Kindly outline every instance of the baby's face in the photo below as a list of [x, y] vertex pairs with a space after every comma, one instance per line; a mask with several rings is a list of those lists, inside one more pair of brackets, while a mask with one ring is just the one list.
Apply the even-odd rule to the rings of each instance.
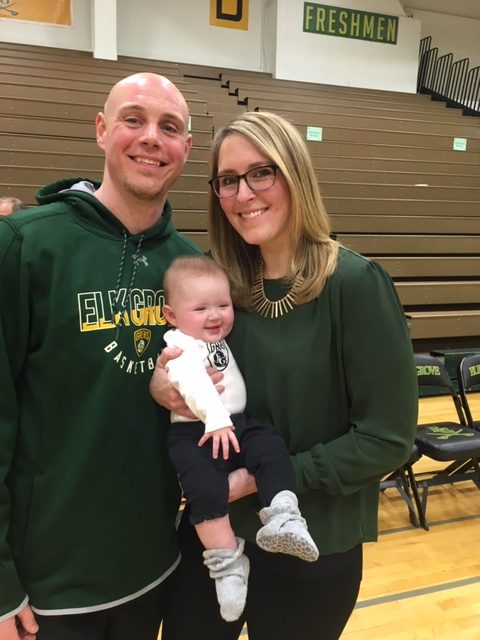
[[175, 288], [175, 292], [170, 298], [169, 305], [174, 316], [169, 322], [174, 326], [192, 337], [208, 342], [217, 342], [229, 334], [232, 328], [234, 320], [234, 314], [228, 279], [222, 273], [217, 274], [202, 275], [188, 279], [188, 281]]

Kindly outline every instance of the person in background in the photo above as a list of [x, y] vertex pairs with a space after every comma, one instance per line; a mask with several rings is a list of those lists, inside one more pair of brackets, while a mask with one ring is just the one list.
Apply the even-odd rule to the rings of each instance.
[[153, 402], [147, 389], [167, 324], [163, 316], [163, 273], [178, 255], [202, 253], [173, 228], [167, 193], [181, 173], [191, 148], [188, 107], [178, 88], [166, 78], [152, 73], [139, 73], [120, 80], [111, 90], [96, 120], [96, 137], [105, 157], [102, 183], [70, 178], [42, 188], [36, 196], [40, 206], [0, 219], [0, 369], [1, 373], [0, 434], [0, 640], [156, 640], [165, 605], [165, 580], [180, 560], [174, 525], [180, 498], [176, 475], [168, 460], [165, 437], [170, 415]]
[[0, 197], [0, 216], [6, 216], [17, 211], [23, 210], [28, 208], [26, 204], [21, 200], [17, 198], [8, 196], [3, 196], [5, 197]]
[[[204, 562], [214, 580], [221, 617], [228, 621], [237, 620], [244, 608], [247, 591], [249, 567], [248, 557], [243, 553], [244, 540], [236, 536], [230, 524], [228, 513], [228, 472], [237, 467], [246, 467], [257, 480], [260, 506], [259, 517], [264, 526], [257, 532], [256, 543], [266, 551], [286, 553], [310, 562], [317, 559], [318, 551], [299, 512], [294, 473], [284, 441], [275, 429], [242, 413], [245, 408], [245, 384], [225, 339], [232, 329], [234, 317], [228, 279], [218, 264], [206, 257], [186, 256], [176, 259], [166, 272], [164, 280], [165, 304], [163, 308], [165, 318], [173, 328], [164, 335], [165, 344], [182, 349], [182, 355], [167, 364], [168, 377], [199, 421], [192, 422], [172, 412], [172, 425], [168, 432], [169, 455], [177, 471], [182, 489], [187, 500], [189, 517], [204, 548]], [[219, 396], [205, 366], [215, 366], [223, 375], [223, 393]]]
[[[250, 584], [243, 616], [228, 625], [217, 615], [214, 589], [203, 573], [202, 552], [193, 528], [185, 517], [178, 528], [183, 561], [169, 579], [169, 600], [163, 626], [163, 640], [178, 640], [193, 637], [199, 628], [208, 640], [234, 640], [247, 622], [249, 640], [289, 640], [295, 636], [307, 640], [339, 640], [357, 599], [362, 575], [362, 544], [376, 539], [380, 478], [409, 458], [416, 431], [417, 389], [411, 342], [403, 312], [392, 281], [380, 265], [343, 247], [331, 238], [331, 228], [319, 191], [316, 175], [305, 143], [297, 129], [284, 118], [269, 112], [244, 112], [216, 134], [211, 151], [211, 194], [208, 214], [211, 254], [229, 277], [237, 317], [228, 342], [246, 382], [248, 413], [275, 426], [287, 443], [295, 473], [300, 508], [320, 553], [317, 562], [307, 563], [281, 554], [268, 554], [254, 544], [257, 527], [255, 478], [245, 469], [234, 470], [229, 477], [231, 526], [246, 540], [245, 551], [250, 560]], [[167, 349], [158, 360], [151, 388], [155, 399], [172, 410], [182, 412], [182, 400], [167, 383], [164, 368], [178, 353]]]

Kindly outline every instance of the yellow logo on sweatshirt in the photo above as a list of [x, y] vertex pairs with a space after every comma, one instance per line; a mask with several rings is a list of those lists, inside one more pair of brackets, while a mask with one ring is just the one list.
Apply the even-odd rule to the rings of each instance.
[[136, 352], [139, 357], [145, 352], [149, 345], [151, 340], [151, 331], [148, 329], [139, 329], [134, 331], [134, 343]]
[[[166, 321], [163, 315], [164, 294], [162, 290], [139, 289], [135, 288], [130, 291], [121, 287], [118, 291], [111, 290], [107, 292], [99, 291], [82, 292], [77, 294], [80, 331], [85, 332], [116, 329], [119, 323], [123, 326], [134, 326], [138, 327], [151, 326], [166, 326]], [[114, 310], [122, 310], [115, 313]]]

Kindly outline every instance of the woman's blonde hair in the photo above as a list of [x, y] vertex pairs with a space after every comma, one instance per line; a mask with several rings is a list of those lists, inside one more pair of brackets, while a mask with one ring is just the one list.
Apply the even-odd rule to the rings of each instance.
[[[278, 168], [286, 182], [290, 195], [289, 233], [292, 241], [293, 252], [287, 280], [292, 280], [299, 272], [304, 278], [295, 296], [297, 304], [308, 302], [320, 294], [328, 277], [335, 271], [338, 255], [338, 243], [330, 237], [331, 227], [320, 193], [311, 158], [305, 143], [296, 127], [281, 116], [268, 112], [244, 112], [217, 133], [212, 143], [210, 166], [210, 177], [216, 177], [218, 172], [218, 162], [221, 145], [227, 136], [238, 133], [248, 140]], [[218, 197], [211, 188], [208, 212], [208, 225], [212, 256], [226, 271], [231, 282], [233, 300], [236, 304], [247, 308], [251, 307], [251, 290], [258, 271], [260, 252], [257, 246], [247, 244], [229, 223], [221, 207]]]

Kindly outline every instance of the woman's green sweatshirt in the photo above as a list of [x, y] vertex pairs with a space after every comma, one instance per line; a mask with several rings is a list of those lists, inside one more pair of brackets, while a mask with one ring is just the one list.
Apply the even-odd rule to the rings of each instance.
[[[379, 265], [345, 249], [341, 249], [337, 268], [319, 297], [279, 318], [269, 319], [260, 317], [257, 313], [238, 312], [229, 342], [247, 383], [247, 413], [276, 426], [287, 442], [297, 479], [300, 507], [322, 555], [348, 550], [359, 543], [376, 539], [380, 478], [406, 461], [410, 455], [416, 431], [417, 405], [417, 385], [411, 343], [402, 309], [391, 280]], [[232, 505], [232, 522], [237, 534], [252, 540], [259, 525], [256, 495]], [[280, 282], [267, 280], [264, 285], [268, 299], [277, 300], [284, 294]]]
[[18, 611], [28, 596], [35, 611], [54, 612], [88, 611], [107, 607], [135, 596], [162, 580], [174, 568], [178, 555], [174, 524], [179, 498], [177, 480], [167, 460], [163, 426], [169, 424], [168, 413], [155, 404], [149, 394], [148, 385], [166, 326], [162, 312], [164, 271], [176, 256], [201, 252], [173, 229], [168, 202], [161, 220], [143, 234], [130, 235], [120, 222], [94, 197], [92, 185], [70, 179], [47, 187], [38, 193], [41, 206], [0, 219], [0, 619]]

